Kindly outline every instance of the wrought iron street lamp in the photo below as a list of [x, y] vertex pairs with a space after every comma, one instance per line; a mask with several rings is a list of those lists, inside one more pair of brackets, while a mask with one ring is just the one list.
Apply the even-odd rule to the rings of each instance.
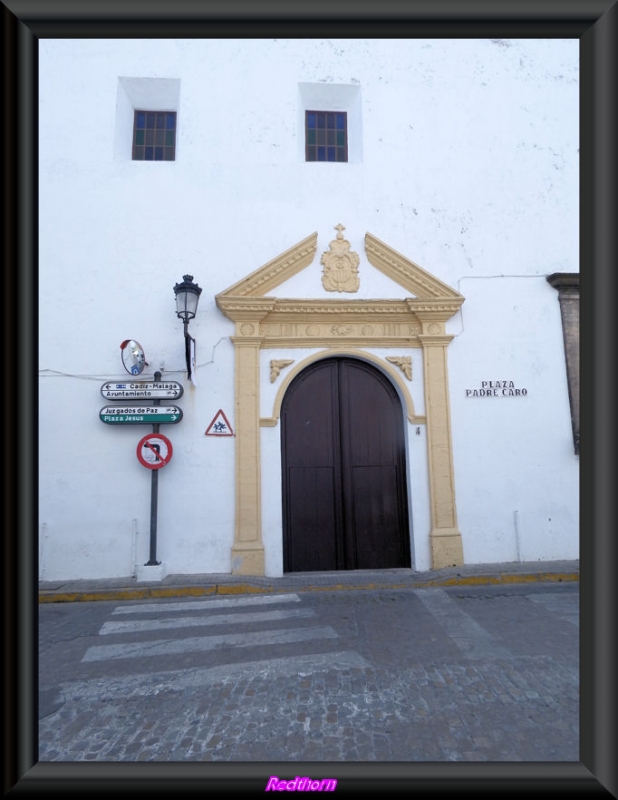
[[193, 282], [193, 276], [188, 274], [183, 276], [183, 282], [175, 284], [174, 289], [176, 300], [176, 312], [178, 317], [182, 320], [184, 325], [185, 351], [187, 368], [187, 372], [190, 379], [194, 380], [192, 369], [193, 355], [195, 347], [195, 340], [188, 334], [188, 327], [189, 323], [196, 315], [200, 295], [202, 290], [197, 284]]
[[195, 317], [200, 295], [202, 290], [198, 285], [193, 282], [193, 276], [188, 274], [183, 276], [183, 282], [175, 284], [174, 289], [176, 297], [177, 310], [176, 312], [178, 317], [183, 320], [185, 336], [188, 335], [188, 322]]

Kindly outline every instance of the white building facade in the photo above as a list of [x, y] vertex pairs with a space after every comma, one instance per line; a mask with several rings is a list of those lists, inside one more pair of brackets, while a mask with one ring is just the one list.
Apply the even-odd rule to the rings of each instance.
[[[452, 565], [579, 558], [578, 357], [578, 40], [48, 40], [39, 42], [39, 369], [39, 577], [44, 580], [216, 573], [282, 575], [284, 571], [402, 566], [421, 571]], [[104, 385], [156, 381], [181, 384], [181, 421], [159, 425], [174, 452], [154, 478], [137, 453], [151, 423], [104, 423], [103, 407], [151, 408], [152, 401], [104, 397]], [[346, 149], [337, 161], [308, 161], [307, 111], [344, 115]], [[174, 114], [173, 135], [160, 140], [174, 148], [162, 160], [134, 158], [136, 112]], [[187, 274], [202, 288], [197, 314], [188, 327], [195, 344], [192, 380], [188, 375], [182, 322], [177, 318], [173, 287]], [[142, 374], [131, 376], [123, 366], [121, 343], [138, 341], [147, 361]], [[392, 437], [392, 462], [375, 460]], [[152, 564], [154, 518], [157, 565]]]

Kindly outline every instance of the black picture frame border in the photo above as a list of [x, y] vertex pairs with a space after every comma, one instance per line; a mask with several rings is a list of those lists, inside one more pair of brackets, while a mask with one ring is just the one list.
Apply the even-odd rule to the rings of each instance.
[[[616, 330], [612, 299], [616, 296], [617, 241], [617, 87], [618, 4], [613, 0], [389, 0], [355, 3], [353, 12], [344, 0], [266, 0], [148, 0], [4, 0], [3, 7], [5, 217], [4, 222], [5, 375], [14, 388], [16, 415], [5, 413], [5, 534], [4, 547], [5, 715], [4, 791], [6, 795], [75, 794], [122, 791], [199, 795], [212, 791], [263, 791], [271, 773], [287, 778], [298, 774], [339, 779], [338, 792], [518, 795], [531, 791], [590, 797], [616, 796], [616, 542], [616, 429], [612, 412]], [[38, 40], [42, 38], [259, 38], [263, 36], [295, 38], [422, 38], [578, 38], [581, 46], [580, 152], [581, 398], [581, 727], [580, 762], [522, 763], [198, 763], [37, 763], [37, 756], [37, 476], [38, 462], [37, 421], [38, 214], [37, 203], [38, 159]]]

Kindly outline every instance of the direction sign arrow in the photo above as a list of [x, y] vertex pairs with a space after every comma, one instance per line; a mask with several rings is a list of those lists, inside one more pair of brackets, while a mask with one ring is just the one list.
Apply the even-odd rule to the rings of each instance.
[[131, 400], [152, 399], [164, 399], [171, 400], [180, 398], [184, 391], [183, 386], [176, 382], [162, 382], [164, 381], [152, 382], [139, 381], [135, 382], [116, 383], [110, 382], [104, 383], [101, 388], [101, 393], [105, 399]]
[[176, 406], [152, 406], [148, 407], [140, 406], [106, 406], [100, 410], [99, 414], [101, 421], [107, 424], [173, 424], [177, 423], [182, 419], [183, 413], [181, 409]]

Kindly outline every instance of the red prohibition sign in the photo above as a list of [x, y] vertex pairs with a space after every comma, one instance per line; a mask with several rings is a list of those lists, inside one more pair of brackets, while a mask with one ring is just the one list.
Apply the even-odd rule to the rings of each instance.
[[172, 445], [170, 440], [162, 434], [154, 433], [144, 436], [139, 442], [137, 448], [137, 455], [138, 459], [142, 465], [150, 469], [158, 469], [163, 467], [170, 461], [173, 451]]

